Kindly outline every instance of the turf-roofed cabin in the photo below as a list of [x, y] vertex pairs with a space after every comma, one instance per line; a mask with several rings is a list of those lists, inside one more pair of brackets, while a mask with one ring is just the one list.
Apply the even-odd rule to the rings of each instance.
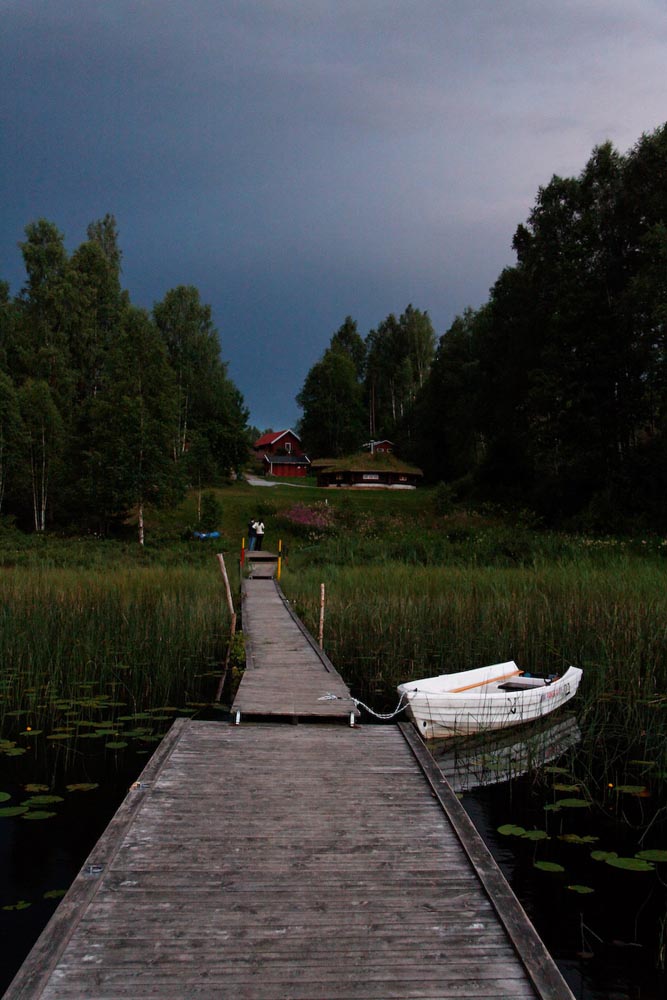
[[423, 477], [422, 471], [401, 461], [394, 454], [379, 451], [371, 453], [363, 453], [338, 459], [319, 459], [312, 462], [312, 470], [316, 473], [318, 486], [331, 487], [414, 489]]
[[253, 445], [253, 450], [262, 464], [266, 475], [291, 478], [296, 477], [306, 477], [311, 464], [302, 447], [300, 438], [293, 430], [271, 431], [261, 436]]

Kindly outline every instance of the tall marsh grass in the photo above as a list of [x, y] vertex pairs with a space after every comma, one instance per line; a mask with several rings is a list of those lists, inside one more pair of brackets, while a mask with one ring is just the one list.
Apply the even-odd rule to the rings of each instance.
[[309, 628], [316, 630], [319, 611], [319, 584], [326, 583], [325, 646], [357, 697], [387, 709], [395, 700], [395, 686], [402, 681], [512, 659], [529, 672], [550, 673], [572, 664], [584, 667], [584, 690], [592, 699], [620, 696], [631, 705], [642, 701], [667, 702], [667, 571], [662, 562], [619, 556], [600, 566], [585, 558], [532, 568], [474, 567], [409, 567], [404, 565], [313, 568], [285, 573], [282, 586]]
[[9, 712], [27, 711], [38, 720], [55, 704], [63, 708], [67, 701], [85, 700], [87, 691], [112, 693], [133, 711], [177, 700], [179, 705], [198, 690], [197, 675], [221, 657], [228, 628], [224, 594], [217, 573], [192, 568], [114, 567], [104, 569], [4, 569], [0, 613], [0, 718], [4, 723]]

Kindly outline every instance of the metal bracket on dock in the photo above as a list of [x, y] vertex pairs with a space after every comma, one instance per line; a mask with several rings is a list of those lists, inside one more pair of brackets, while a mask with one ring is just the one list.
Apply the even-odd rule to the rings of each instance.
[[241, 711], [237, 710], [235, 714], [235, 725], [239, 725], [240, 724], [241, 716]]
[[90, 865], [86, 865], [82, 872], [83, 877], [88, 878], [97, 878], [103, 873], [104, 869], [104, 865], [88, 864]]

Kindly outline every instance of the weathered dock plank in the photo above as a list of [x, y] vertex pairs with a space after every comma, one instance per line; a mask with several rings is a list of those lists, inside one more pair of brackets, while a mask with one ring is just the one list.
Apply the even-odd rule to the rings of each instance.
[[243, 581], [243, 628], [246, 652], [246, 668], [231, 710], [244, 716], [281, 717], [293, 720], [336, 719], [349, 720], [351, 714], [357, 718], [359, 713], [342, 678], [326, 655], [316, 644], [292, 611], [275, 581], [261, 578]]
[[[180, 721], [123, 806], [83, 868], [102, 867], [97, 876], [79, 876], [54, 917], [9, 990], [6, 1000], [64, 1000], [71, 997], [120, 998], [174, 997], [294, 998], [327, 998], [331, 1000], [413, 998], [531, 998], [539, 995], [441, 802], [398, 727], [293, 726]], [[541, 994], [551, 1000], [572, 996], [564, 990]]]

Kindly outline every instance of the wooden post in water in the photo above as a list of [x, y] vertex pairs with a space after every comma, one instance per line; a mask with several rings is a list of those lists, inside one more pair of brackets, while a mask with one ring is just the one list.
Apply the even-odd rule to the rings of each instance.
[[223, 554], [219, 553], [217, 557], [219, 563], [225, 586], [228, 605], [230, 616], [230, 635], [222, 674], [218, 686], [215, 698], [215, 702], [220, 702], [228, 670], [231, 654], [232, 645], [236, 629], [236, 614], [234, 608], [231, 591]]
[[325, 586], [322, 582], [320, 590], [320, 605], [319, 628], [318, 638], [320, 649], [323, 649], [324, 614], [325, 604]]

